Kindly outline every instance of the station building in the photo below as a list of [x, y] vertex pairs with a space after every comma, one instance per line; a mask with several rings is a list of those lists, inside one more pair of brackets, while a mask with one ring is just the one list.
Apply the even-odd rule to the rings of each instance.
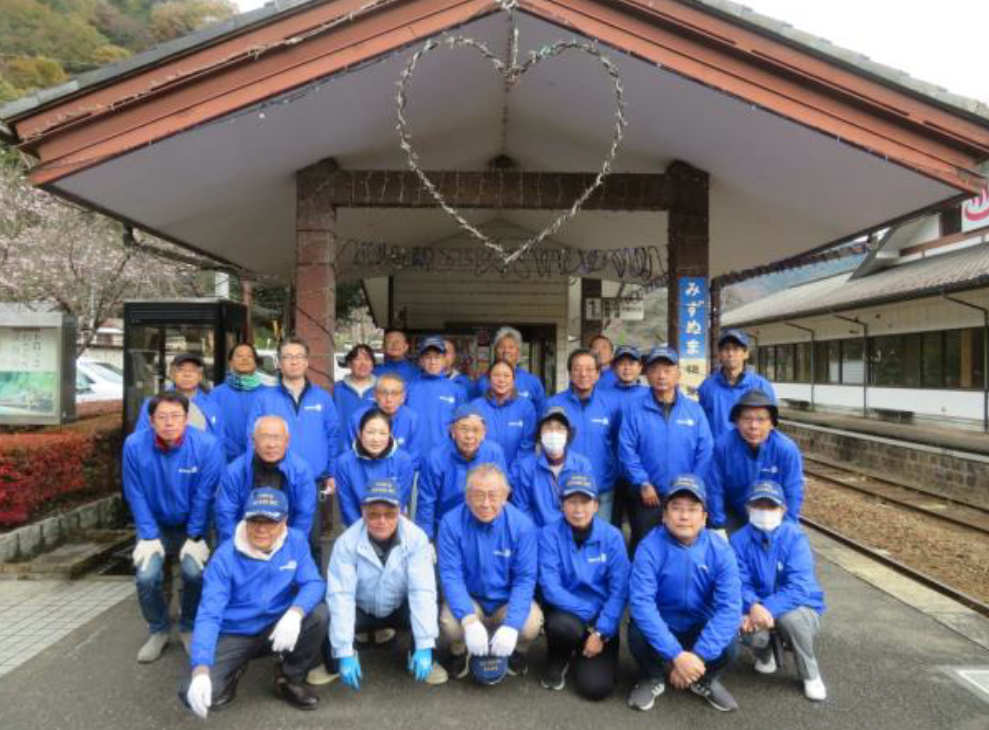
[[[713, 341], [719, 325], [720, 277], [783, 260], [798, 266], [835, 245], [958, 204], [983, 190], [981, 167], [989, 157], [989, 109], [725, 0], [278, 0], [259, 9], [0, 108], [0, 138], [35, 158], [30, 181], [45, 190], [198, 253], [228, 272], [277, 278], [294, 289], [294, 329], [313, 345], [312, 370], [323, 383], [333, 381], [336, 282], [362, 281], [378, 323], [459, 334], [480, 351], [497, 325], [514, 324], [529, 339], [525, 364], [556, 390], [566, 384], [566, 351], [595, 332], [582, 301], [628, 283], [667, 291], [666, 340], [677, 346], [686, 331]], [[939, 394], [973, 419], [981, 413], [967, 401], [986, 375], [963, 368], [986, 337], [974, 333], [942, 337], [942, 361]], [[850, 404], [858, 395], [840, 379], [865, 378], [862, 351], [841, 343], [821, 371], [841, 382], [813, 387], [815, 403], [832, 387]], [[946, 320], [977, 329], [979, 312], [942, 300]], [[711, 286], [684, 317], [683, 283], [700, 281]], [[832, 317], [819, 339], [854, 341], [846, 322]], [[786, 348], [772, 364], [774, 379], [787, 381]], [[538, 238], [538, 244], [507, 265], [504, 254]], [[845, 279], [831, 284], [841, 296], [862, 285]], [[795, 382], [785, 397], [812, 399], [806, 387]], [[796, 329], [790, 338], [763, 342], [797, 345]]]
[[726, 313], [722, 320], [723, 326], [740, 327], [751, 333], [757, 345], [751, 357], [757, 370], [773, 381], [781, 398], [793, 408], [861, 415], [899, 421], [985, 429], [989, 423], [987, 366], [989, 327], [989, 200], [986, 194], [945, 210], [889, 229], [854, 270], [793, 286]]

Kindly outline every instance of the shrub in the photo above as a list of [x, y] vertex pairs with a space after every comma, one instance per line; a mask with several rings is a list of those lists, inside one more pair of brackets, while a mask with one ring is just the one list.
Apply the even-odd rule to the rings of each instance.
[[118, 417], [90, 419], [82, 429], [80, 423], [68, 428], [39, 433], [0, 434], [0, 528], [12, 528], [28, 522], [34, 516], [66, 502], [76, 502], [83, 498], [106, 495], [119, 489], [119, 458], [122, 436]]

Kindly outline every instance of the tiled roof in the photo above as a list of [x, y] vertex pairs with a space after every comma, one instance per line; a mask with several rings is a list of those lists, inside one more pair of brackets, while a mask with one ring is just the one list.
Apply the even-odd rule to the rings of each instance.
[[989, 243], [981, 243], [962, 249], [887, 268], [866, 277], [852, 280], [850, 272], [785, 289], [725, 313], [722, 318], [722, 326], [747, 326], [799, 317], [872, 305], [989, 285]]

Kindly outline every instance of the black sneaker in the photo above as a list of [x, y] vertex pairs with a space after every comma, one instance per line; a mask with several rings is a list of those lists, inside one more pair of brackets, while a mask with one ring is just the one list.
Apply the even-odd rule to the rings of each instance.
[[566, 677], [569, 667], [568, 662], [555, 662], [551, 661], [546, 665], [541, 673], [540, 680], [541, 685], [545, 688], [551, 690], [559, 691], [564, 689], [566, 684]]
[[466, 652], [459, 654], [450, 654], [445, 662], [446, 666], [447, 674], [451, 677], [458, 679], [462, 679], [467, 676], [469, 670], [468, 663], [468, 654]]
[[528, 672], [528, 662], [526, 656], [516, 651], [511, 654], [508, 660], [508, 664], [507, 673], [512, 676], [525, 676]]
[[690, 690], [694, 693], [704, 698], [714, 709], [724, 712], [731, 712], [738, 710], [738, 705], [735, 699], [721, 683], [716, 679], [707, 680], [703, 679], [690, 685]]

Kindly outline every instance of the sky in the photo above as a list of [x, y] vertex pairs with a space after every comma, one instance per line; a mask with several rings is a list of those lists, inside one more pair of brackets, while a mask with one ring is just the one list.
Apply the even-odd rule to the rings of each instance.
[[[889, 65], [922, 80], [934, 83], [955, 93], [989, 103], [989, 3], [985, 0], [940, 0], [936, 2], [906, 2], [898, 0], [747, 0], [743, 4], [761, 13], [789, 23], [799, 29], [825, 38], [838, 45], [866, 55], [874, 61]], [[265, 4], [265, 0], [235, 0], [242, 10], [250, 10]]]

